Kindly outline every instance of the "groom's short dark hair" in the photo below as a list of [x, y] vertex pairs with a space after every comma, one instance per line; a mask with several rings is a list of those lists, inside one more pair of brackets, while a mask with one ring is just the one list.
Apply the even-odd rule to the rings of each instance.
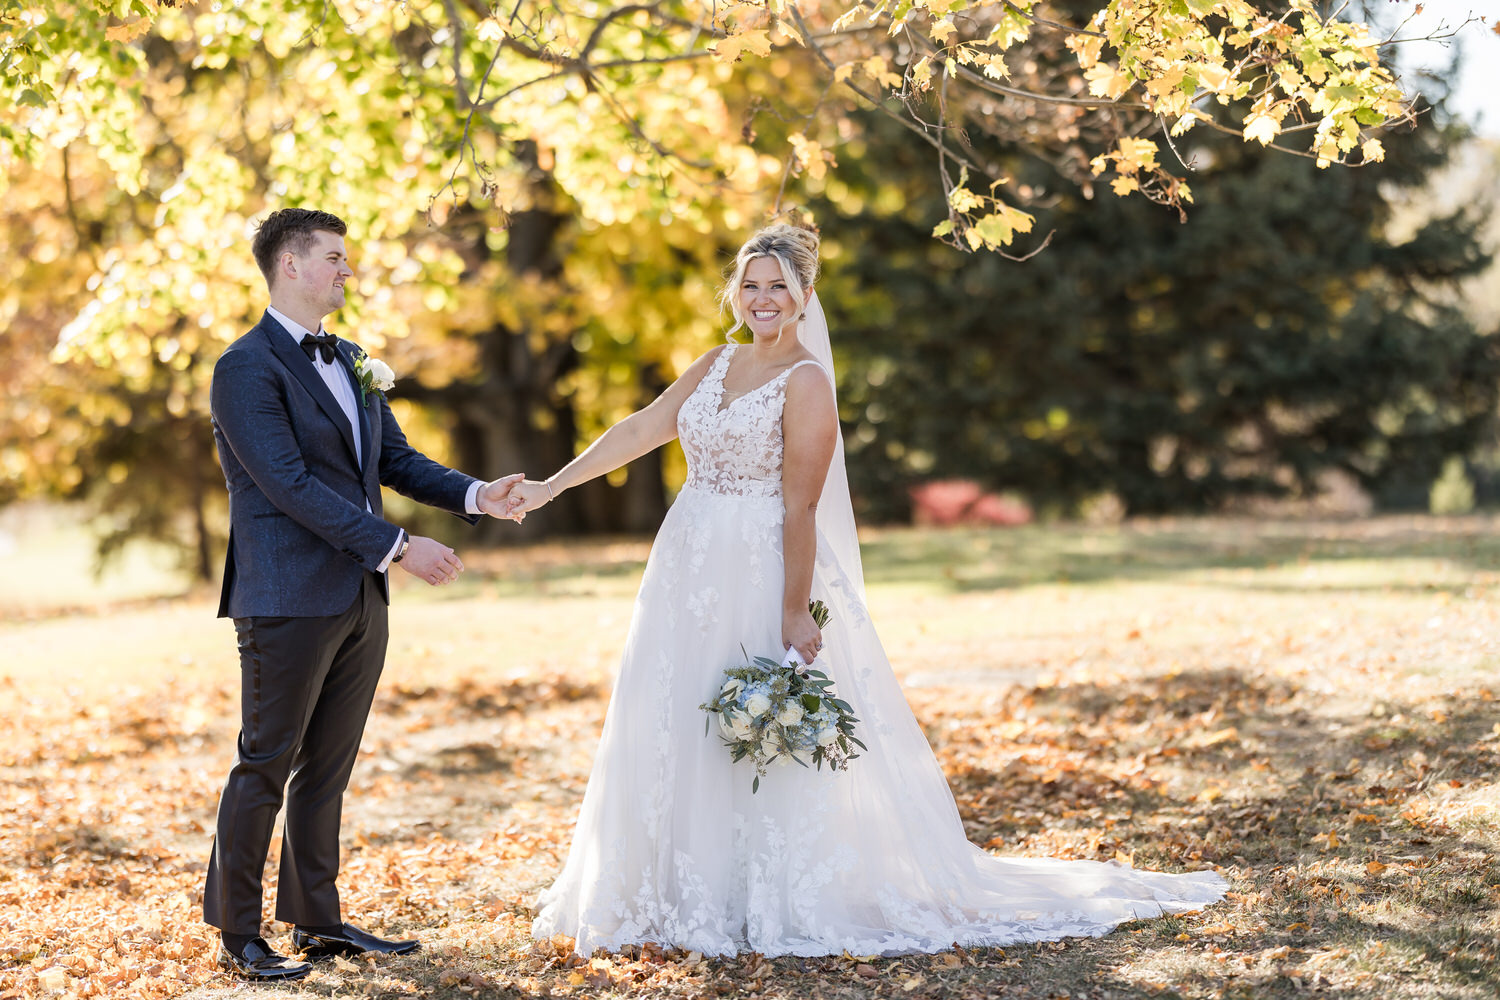
[[272, 212], [258, 227], [252, 246], [252, 253], [269, 287], [272, 283], [276, 262], [280, 255], [287, 250], [300, 255], [305, 254], [310, 250], [314, 233], [324, 230], [343, 237], [347, 231], [347, 225], [342, 219], [328, 212], [296, 208], [286, 208]]

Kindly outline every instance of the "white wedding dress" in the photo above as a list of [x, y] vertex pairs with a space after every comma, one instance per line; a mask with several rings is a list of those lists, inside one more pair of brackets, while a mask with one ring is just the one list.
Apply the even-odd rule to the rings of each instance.
[[787, 373], [723, 406], [723, 378], [735, 346], [726, 347], [678, 414], [678, 428], [690, 472], [651, 549], [573, 842], [562, 872], [538, 900], [533, 936], [570, 935], [580, 955], [646, 942], [716, 955], [755, 951], [766, 955], [892, 954], [1104, 934], [1123, 921], [1200, 908], [1223, 897], [1226, 882], [1216, 873], [1163, 874], [1110, 863], [993, 857], [967, 841], [948, 785], [899, 687], [864, 606], [861, 569], [840, 564], [821, 527], [812, 590], [833, 612], [816, 665], [826, 671], [860, 720], [857, 732], [870, 749], [841, 773], [774, 766], [752, 795], [753, 765], [732, 763], [715, 726], [705, 735], [703, 704], [717, 692], [725, 667], [745, 662], [742, 650], [779, 659], [783, 572], [782, 425]]

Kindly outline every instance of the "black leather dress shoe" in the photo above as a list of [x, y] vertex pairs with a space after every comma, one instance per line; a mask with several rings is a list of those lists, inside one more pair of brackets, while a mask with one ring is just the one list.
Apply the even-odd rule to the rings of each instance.
[[337, 955], [353, 955], [367, 952], [381, 954], [404, 954], [416, 951], [420, 948], [420, 942], [416, 940], [397, 941], [384, 939], [368, 933], [348, 923], [343, 923], [338, 934], [314, 934], [298, 928], [293, 929], [292, 942], [306, 958], [319, 958]]
[[261, 938], [256, 938], [245, 945], [240, 954], [236, 954], [226, 946], [221, 945], [218, 961], [219, 968], [245, 979], [260, 982], [288, 981], [306, 977], [313, 969], [309, 963], [288, 958], [278, 954]]

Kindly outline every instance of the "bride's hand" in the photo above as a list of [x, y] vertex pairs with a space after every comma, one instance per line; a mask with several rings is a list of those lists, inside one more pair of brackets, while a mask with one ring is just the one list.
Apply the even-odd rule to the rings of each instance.
[[796, 648], [804, 663], [810, 664], [817, 656], [823, 646], [821, 632], [805, 604], [801, 609], [784, 613], [782, 629], [782, 640], [783, 648]]
[[508, 498], [509, 514], [512, 518], [543, 506], [551, 500], [553, 495], [545, 483], [541, 481], [526, 480], [511, 487]]

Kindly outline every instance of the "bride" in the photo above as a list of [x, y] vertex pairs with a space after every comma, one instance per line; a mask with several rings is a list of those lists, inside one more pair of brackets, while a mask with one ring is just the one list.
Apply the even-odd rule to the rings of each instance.
[[[1226, 882], [1212, 871], [1173, 875], [1096, 862], [993, 857], [967, 841], [949, 787], [894, 677], [866, 610], [860, 559], [838, 428], [827, 325], [812, 288], [818, 271], [817, 236], [782, 224], [755, 233], [741, 248], [722, 297], [753, 342], [718, 346], [703, 355], [654, 402], [616, 424], [554, 476], [512, 488], [513, 514], [520, 515], [679, 436], [688, 461], [688, 478], [662, 525], [646, 566], [616, 683], [568, 857], [558, 878], [538, 899], [533, 936], [570, 935], [580, 955], [648, 942], [714, 955], [894, 954], [1103, 934], [1125, 921], [1200, 908], [1223, 897]], [[702, 705], [717, 692], [726, 667], [793, 647], [829, 675], [860, 721], [857, 733], [869, 749], [844, 772], [774, 767], [752, 794], [753, 764], [733, 762], [717, 736], [706, 737]], [[809, 598], [821, 599], [833, 614], [822, 632], [808, 612]]]

